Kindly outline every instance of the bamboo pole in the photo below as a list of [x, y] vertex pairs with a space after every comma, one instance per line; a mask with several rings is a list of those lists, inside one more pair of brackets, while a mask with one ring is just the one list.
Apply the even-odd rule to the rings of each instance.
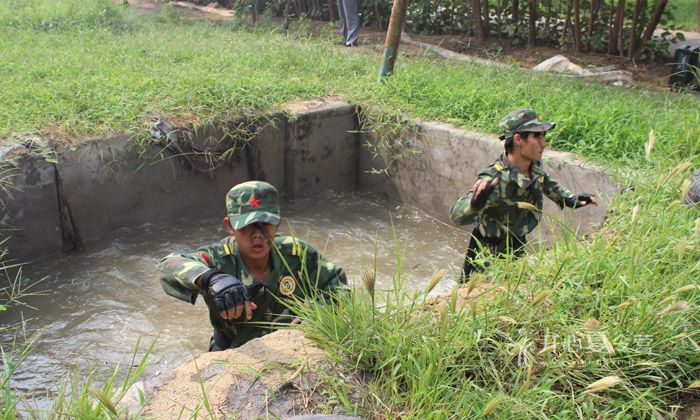
[[386, 77], [393, 73], [395, 63], [399, 47], [401, 34], [406, 15], [407, 5], [407, 0], [393, 0], [393, 4], [384, 47], [385, 49], [382, 65], [380, 69], [380, 82]]

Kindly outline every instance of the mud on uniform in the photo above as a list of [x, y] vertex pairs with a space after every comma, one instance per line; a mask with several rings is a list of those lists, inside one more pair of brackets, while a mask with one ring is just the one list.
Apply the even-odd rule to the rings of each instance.
[[[476, 267], [473, 261], [477, 254], [479, 243], [498, 255], [512, 251], [519, 255], [523, 253], [523, 247], [527, 241], [526, 235], [532, 231], [540, 221], [544, 194], [561, 207], [575, 207], [577, 203], [577, 196], [561, 186], [544, 171], [541, 162], [533, 162], [530, 167], [531, 178], [510, 164], [504, 152], [497, 161], [479, 172], [477, 182], [487, 179], [499, 178], [499, 183], [488, 198], [485, 207], [479, 211], [472, 209], [470, 203], [474, 193], [470, 191], [466, 196], [459, 199], [450, 209], [450, 215], [455, 224], [460, 225], [475, 224], [465, 259], [464, 272], [466, 280]], [[538, 212], [518, 207], [517, 202], [527, 202], [536, 207]]]
[[[260, 283], [256, 283], [248, 271], [239, 253], [234, 237], [227, 237], [218, 244], [200, 247], [195, 253], [181, 254], [171, 254], [162, 259], [158, 265], [162, 287], [167, 294], [187, 302], [194, 304], [198, 295], [202, 293], [209, 308], [210, 321], [214, 329], [214, 336], [211, 341], [209, 351], [215, 351], [238, 347], [248, 341], [273, 331], [268, 323], [290, 323], [295, 315], [282, 303], [294, 296], [301, 299], [314, 299], [329, 300], [333, 292], [347, 289], [347, 281], [343, 270], [325, 259], [307, 242], [292, 237], [278, 235], [273, 240], [273, 245], [270, 254], [270, 274]], [[207, 295], [195, 284], [195, 280], [211, 268], [239, 278], [249, 291], [251, 301], [257, 305], [251, 320], [245, 321], [245, 310], [239, 319], [223, 321], [214, 305], [209, 303]]]

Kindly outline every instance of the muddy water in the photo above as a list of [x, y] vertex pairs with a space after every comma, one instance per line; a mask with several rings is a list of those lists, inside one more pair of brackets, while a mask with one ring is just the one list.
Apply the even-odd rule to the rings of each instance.
[[[193, 306], [164, 295], [157, 278], [154, 264], [168, 252], [189, 252], [201, 244], [216, 242], [225, 235], [220, 223], [223, 214], [214, 213], [195, 220], [167, 220], [133, 229], [116, 231], [110, 238], [87, 244], [87, 252], [40, 260], [24, 268], [24, 282], [45, 278], [34, 290], [47, 290], [45, 295], [26, 298], [25, 302], [38, 310], [15, 308], [2, 316], [2, 325], [32, 318], [26, 325], [41, 331], [35, 350], [14, 379], [13, 385], [23, 392], [38, 395], [52, 389], [75, 368], [97, 368], [104, 373], [119, 364], [128, 363], [138, 339], [147, 345], [158, 335], [157, 344], [147, 374], [155, 374], [206, 349], [211, 331], [202, 299]], [[396, 249], [400, 250], [403, 262], [402, 277], [408, 289], [423, 288], [434, 271], [445, 268], [451, 273], [435, 290], [446, 291], [454, 286], [466, 242], [466, 233], [432, 219], [414, 207], [390, 203], [365, 194], [337, 195], [327, 194], [283, 206], [282, 234], [292, 229], [298, 237], [308, 240], [331, 260], [344, 267], [351, 282], [359, 286], [361, 273], [374, 264], [376, 243], [377, 255], [377, 289], [391, 290], [396, 266]]]

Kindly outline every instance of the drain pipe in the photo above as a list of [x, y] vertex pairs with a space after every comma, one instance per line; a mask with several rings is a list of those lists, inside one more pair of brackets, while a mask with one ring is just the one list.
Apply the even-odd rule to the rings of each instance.
[[393, 0], [392, 10], [385, 42], [385, 51], [379, 77], [380, 82], [383, 82], [384, 78], [388, 76], [393, 72], [399, 46], [402, 29], [405, 21], [407, 6], [407, 0]]

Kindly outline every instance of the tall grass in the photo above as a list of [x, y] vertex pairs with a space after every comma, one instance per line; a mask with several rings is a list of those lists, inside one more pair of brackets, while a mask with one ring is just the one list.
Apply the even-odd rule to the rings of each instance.
[[[270, 28], [251, 31], [234, 30], [232, 25], [169, 19], [136, 18], [121, 7], [87, 0], [25, 1], [0, 2], [0, 26], [4, 31], [0, 44], [0, 138], [15, 133], [46, 133], [57, 138], [139, 130], [153, 113], [195, 123], [228, 118], [247, 109], [269, 110], [289, 100], [336, 96], [381, 113], [447, 121], [488, 132], [497, 132], [497, 121], [514, 108], [530, 106], [559, 125], [551, 137], [554, 147], [601, 159], [639, 157], [650, 128], [657, 130], [660, 152], [677, 158], [697, 155], [700, 147], [700, 109], [694, 96], [654, 93], [636, 89], [628, 90], [528, 72], [517, 68], [497, 69], [471, 64], [445, 62], [426, 56], [400, 58], [395, 75], [385, 84], [376, 83], [379, 55], [365, 48], [351, 51], [333, 46], [330, 40], [309, 37], [303, 32], [293, 32], [288, 38]], [[41, 18], [45, 15], [57, 22], [85, 19], [85, 24], [59, 23], [60, 30], [47, 30]], [[123, 21], [136, 22], [123, 32], [109, 29]], [[84, 16], [67, 12], [72, 8], [85, 9]], [[109, 23], [99, 26], [104, 14]]]
[[475, 292], [461, 305], [456, 293], [425, 310], [424, 298], [398, 294], [380, 307], [375, 306], [374, 291], [356, 291], [337, 306], [300, 305], [306, 333], [347, 367], [367, 373], [374, 378], [365, 391], [362, 412], [370, 418], [462, 418], [491, 415], [500, 418], [648, 418], [661, 415], [675, 415], [680, 399], [695, 395], [700, 372], [700, 222], [696, 209], [680, 204], [684, 181], [689, 173], [687, 161], [669, 170], [648, 172], [634, 182], [635, 191], [623, 194], [614, 204], [603, 229], [587, 242], [577, 242], [572, 234], [558, 239], [550, 248], [521, 259], [494, 260], [491, 270], [477, 278], [493, 287], [480, 298]]

